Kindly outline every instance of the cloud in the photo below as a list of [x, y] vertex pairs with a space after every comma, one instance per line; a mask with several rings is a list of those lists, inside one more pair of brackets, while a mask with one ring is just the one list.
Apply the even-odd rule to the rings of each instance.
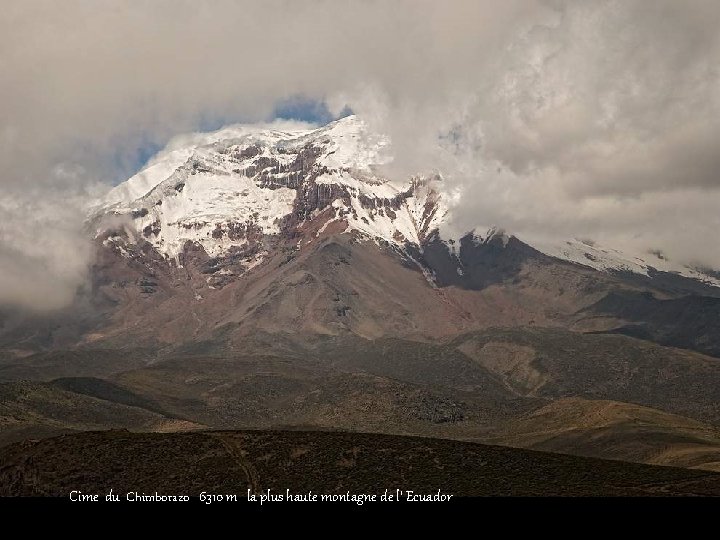
[[[718, 188], [719, 82], [719, 5], [713, 1], [643, 1], [475, 0], [320, 1], [155, 0], [151, 2], [69, 0], [62, 3], [31, 0], [4, 5], [0, 25], [0, 153], [3, 225], [0, 229], [0, 301], [42, 307], [42, 300], [25, 301], [27, 291], [45, 275], [57, 294], [46, 305], [55, 308], [80, 283], [87, 263], [82, 213], [65, 201], [79, 201], [132, 172], [144, 150], [219, 119], [250, 122], [270, 119], [278, 105], [297, 95], [326, 102], [334, 114], [347, 106], [393, 137], [396, 159], [390, 175], [431, 168], [446, 170], [450, 190], [463, 193], [451, 224], [456, 230], [494, 222], [511, 230], [582, 236], [640, 246], [650, 243], [674, 255], [720, 265], [720, 253], [710, 251], [717, 225]], [[34, 231], [45, 238], [32, 247], [19, 231]]]
[[[716, 142], [720, 136], [720, 47], [720, 5], [714, 2], [696, 1], [680, 3], [665, 0], [654, 2], [617, 2], [557, 3], [556, 20], [534, 26], [515, 40], [502, 57], [500, 70], [487, 78], [490, 82], [456, 129], [467, 137], [465, 148], [473, 147], [478, 151], [461, 164], [467, 175], [460, 182], [470, 203], [457, 209], [456, 218], [467, 227], [477, 215], [527, 234], [591, 236], [608, 244], [640, 251], [659, 245], [675, 259], [720, 266], [720, 252], [714, 240], [720, 200], [720, 157]], [[474, 175], [467, 166], [481, 172]]]
[[60, 308], [70, 303], [78, 288], [85, 280], [90, 250], [78, 216], [82, 216], [84, 198], [65, 193], [62, 201], [47, 199], [45, 190], [5, 194], [0, 197], [0, 210], [2, 217], [0, 225], [0, 300], [6, 305], [41, 311]]

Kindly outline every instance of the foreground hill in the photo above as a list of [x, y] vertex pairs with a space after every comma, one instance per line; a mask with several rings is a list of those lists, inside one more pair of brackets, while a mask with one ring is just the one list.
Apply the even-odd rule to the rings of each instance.
[[385, 489], [432, 493], [442, 492], [456, 496], [635, 496], [720, 495], [720, 474], [663, 467], [658, 467], [435, 439], [350, 433], [261, 431], [203, 432], [176, 434], [139, 434], [122, 431], [84, 433], [13, 445], [0, 450], [0, 496], [32, 495], [68, 497], [71, 490], [103, 494], [112, 489], [123, 496], [128, 492], [199, 496], [201, 492], [246, 495], [248, 489], [258, 494], [268, 489], [276, 492], [343, 494], [350, 493], [382, 494]]

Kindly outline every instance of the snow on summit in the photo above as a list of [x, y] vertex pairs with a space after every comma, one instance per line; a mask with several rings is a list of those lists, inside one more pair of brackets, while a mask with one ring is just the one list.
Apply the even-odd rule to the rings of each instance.
[[[210, 256], [218, 256], [245, 245], [258, 236], [280, 234], [284, 222], [309, 220], [328, 207], [336, 213], [333, 219], [346, 221], [349, 229], [357, 230], [371, 237], [401, 244], [407, 241], [418, 243], [436, 222], [428, 219], [428, 204], [437, 205], [439, 196], [424, 184], [432, 179], [408, 179], [405, 184], [396, 185], [379, 175], [376, 167], [387, 162], [388, 138], [368, 131], [366, 124], [354, 115], [318, 128], [279, 126], [237, 126], [196, 138], [187, 146], [163, 151], [144, 169], [109, 192], [91, 211], [91, 219], [98, 224], [98, 234], [103, 232], [106, 217], [123, 218], [130, 237], [142, 237], [168, 258], [177, 258], [188, 241], [201, 245]], [[435, 208], [433, 219], [441, 217]]]
[[[237, 125], [210, 133], [178, 138], [159, 154], [142, 170], [112, 190], [90, 210], [90, 221], [106, 244], [116, 244], [120, 250], [124, 242], [137, 242], [141, 237], [169, 260], [178, 260], [189, 242], [202, 247], [210, 257], [221, 257], [231, 253], [249, 268], [262, 260], [266, 238], [286, 233], [295, 236], [292, 231], [322, 214], [325, 221], [320, 233], [333, 221], [345, 224], [345, 232], [356, 231], [368, 238], [389, 243], [402, 250], [408, 242], [422, 249], [423, 243], [447, 220], [448, 208], [439, 188], [443, 182], [439, 176], [418, 175], [400, 182], [391, 182], [380, 172], [380, 166], [391, 161], [389, 137], [370, 132], [365, 122], [353, 115], [319, 128], [300, 123], [284, 122], [262, 125]], [[718, 286], [720, 281], [695, 269], [652, 256], [630, 255], [577, 240], [519, 239], [550, 256], [604, 271], [624, 271], [648, 275], [654, 270], [673, 272]]]

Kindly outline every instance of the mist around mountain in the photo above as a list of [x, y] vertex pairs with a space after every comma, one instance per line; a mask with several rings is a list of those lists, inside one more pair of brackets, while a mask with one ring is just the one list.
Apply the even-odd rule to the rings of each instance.
[[[720, 472], [720, 283], [715, 272], [668, 261], [661, 253], [629, 254], [585, 240], [559, 238], [534, 242], [494, 224], [451, 236], [453, 203], [441, 172], [419, 173], [401, 181], [387, 177], [389, 139], [370, 132], [362, 119], [351, 116], [318, 128], [277, 123], [260, 127], [237, 126], [193, 138], [189, 144], [164, 149], [144, 169], [87, 208], [86, 232], [95, 249], [89, 280], [68, 308], [34, 315], [8, 309], [0, 313], [0, 440], [6, 494], [58, 494], [64, 487], [18, 461], [53, 448], [66, 457], [55, 478], [70, 474], [70, 463], [83, 460], [89, 448], [111, 446], [107, 459], [118, 460], [125, 444], [152, 451], [191, 441], [178, 460], [194, 460], [225, 440], [212, 430], [287, 430], [280, 443], [299, 437], [315, 441], [301, 467], [315, 467], [326, 451], [318, 441], [329, 440], [344, 456], [358, 445], [383, 443], [368, 453], [386, 452], [396, 461], [415, 435], [443, 448], [439, 460], [454, 460], [453, 453], [505, 452], [491, 474], [506, 478], [518, 458], [522, 471], [540, 461], [570, 477], [601, 462], [450, 442], [461, 441], [647, 464]], [[476, 479], [456, 489], [462, 494], [646, 494], [652, 478], [688, 477], [715, 486], [716, 478], [624, 464], [639, 484], [561, 482], [544, 491], [532, 485], [548, 480], [541, 473], [501, 493]], [[266, 435], [227, 435], [240, 453]], [[217, 461], [202, 470], [205, 479], [224, 474], [226, 463]], [[277, 485], [275, 468], [260, 472], [260, 485]], [[147, 435], [81, 434], [111, 428]], [[359, 475], [392, 475], [388, 471], [357, 469]], [[669, 479], [666, 494], [686, 493]], [[457, 479], [447, 471], [439, 477], [452, 486]], [[361, 462], [347, 456], [351, 472]], [[74, 437], [29, 442], [69, 434]], [[141, 467], [160, 467], [150, 459]], [[44, 479], [28, 487], [29, 477]], [[371, 433], [394, 436], [377, 440]]]

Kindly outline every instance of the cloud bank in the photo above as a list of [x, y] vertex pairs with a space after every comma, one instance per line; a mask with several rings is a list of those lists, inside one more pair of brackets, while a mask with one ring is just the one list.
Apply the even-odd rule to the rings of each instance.
[[720, 135], [720, 4], [710, 0], [643, 0], [568, 2], [557, 0], [428, 1], [212, 1], [156, 0], [152, 2], [71, 0], [62, 3], [32, 0], [8, 2], [0, 16], [0, 211], [0, 303], [50, 310], [65, 304], [82, 281], [89, 254], [82, 229], [82, 200], [131, 173], [146, 148], [163, 144], [174, 135], [218, 122], [269, 120], [277, 104], [299, 95], [326, 102], [335, 113], [348, 106], [393, 138], [396, 158], [391, 175], [432, 168], [446, 171], [448, 189], [461, 194], [450, 228], [460, 231], [493, 222], [519, 233], [591, 237], [617, 247], [662, 248], [672, 257], [720, 266], [720, 250], [714, 235], [720, 225], [720, 153], [716, 149]]

